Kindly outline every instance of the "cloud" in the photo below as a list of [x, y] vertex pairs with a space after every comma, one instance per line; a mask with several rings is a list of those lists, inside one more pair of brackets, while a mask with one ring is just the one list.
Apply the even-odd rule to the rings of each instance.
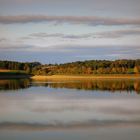
[[21, 122], [1, 122], [0, 125], [0, 130], [11, 130], [26, 131], [30, 131], [47, 130], [58, 130], [62, 129], [61, 130], [82, 128], [86, 128], [90, 127], [88, 128], [94, 127], [92, 128], [101, 127], [105, 126], [103, 127], [116, 126], [121, 125], [122, 128], [122, 123], [125, 127], [125, 125], [129, 126], [133, 125], [134, 126], [139, 126], [140, 122], [139, 120], [129, 120], [121, 119], [123, 120], [118, 119], [114, 120], [96, 120], [92, 119], [94, 120], [87, 120], [83, 122], [79, 121], [74, 121], [67, 123], [66, 123], [59, 121], [53, 121], [52, 123], [48, 124], [37, 123]]
[[99, 46], [92, 45], [94, 46], [80, 45], [58, 45], [54, 46], [46, 47], [34, 46], [32, 47], [27, 49], [25, 45], [25, 48], [23, 45], [23, 49], [20, 45], [18, 49], [14, 48], [2, 50], [0, 48], [0, 59], [8, 60], [21, 61], [39, 61], [43, 63], [62, 63], [67, 62], [84, 60], [93, 59], [107, 59], [111, 60], [118, 59], [138, 59], [140, 55], [140, 46], [116, 46]]
[[49, 34], [41, 32], [39, 33], [33, 33], [28, 36], [30, 37], [34, 37], [43, 38], [46, 37], [44, 38], [49, 37], [64, 37], [64, 34], [60, 33]]
[[[3, 4], [12, 4], [10, 3], [19, 4], [27, 4], [25, 5], [29, 4], [40, 3], [45, 3], [52, 2], [50, 1], [56, 2], [56, 0], [9, 0], [11, 1], [7, 0], [0, 0], [0, 3]], [[63, 2], [66, 0], [59, 0], [60, 3], [60, 1]]]
[[113, 25], [140, 25], [140, 19], [118, 18], [112, 18], [92, 16], [55, 16], [39, 15], [18, 15], [14, 16], [0, 16], [0, 23], [3, 24], [12, 24], [19, 23], [17, 24], [29, 23], [33, 23], [48, 22], [52, 22], [58, 24], [64, 23], [81, 24], [92, 25], [90, 26], [104, 25], [108, 26]]
[[[139, 38], [140, 34], [140, 30], [138, 30], [138, 28], [133, 29], [129, 28], [131, 29], [116, 30], [99, 32], [95, 32], [84, 34], [76, 34], [58, 33], [54, 33], [36, 32], [28, 35], [21, 38], [17, 38], [13, 40], [1, 38], [0, 45], [0, 59], [11, 59], [25, 61], [32, 61], [37, 60], [43, 62], [50, 62], [54, 63], [56, 62], [60, 63], [79, 60], [92, 59], [124, 59], [124, 58], [128, 59], [132, 59], [139, 58], [140, 54], [140, 51], [139, 40], [136, 41], [132, 39], [128, 40], [125, 39], [132, 35], [133, 38]], [[122, 43], [123, 40], [126, 43]]]
[[97, 34], [97, 37], [102, 38], [118, 38], [126, 36], [132, 36], [130, 35], [135, 36], [133, 35], [137, 36], [135, 35], [140, 35], [140, 30], [130, 29], [126, 29], [124, 30], [120, 30], [110, 31], [102, 32]]
[[0, 42], [4, 42], [8, 40], [5, 38], [0, 38]]
[[56, 38], [71, 39], [80, 39], [95, 38], [118, 38], [126, 36], [139, 36], [140, 34], [140, 30], [130, 29], [127, 29], [123, 30], [116, 30], [112, 31], [98, 32], [94, 33], [82, 34], [78, 35], [70, 34], [65, 34], [59, 33], [49, 34], [41, 32], [39, 33], [34, 33], [30, 34], [28, 37], [24, 37], [21, 39], [27, 39], [38, 38], [42, 39], [40, 38]]
[[0, 46], [0, 50], [3, 51], [13, 51], [11, 50], [16, 51], [14, 50], [19, 51], [24, 51], [25, 49], [29, 51], [30, 50], [34, 48], [34, 47], [30, 45], [16, 44], [6, 44], [2, 46]]

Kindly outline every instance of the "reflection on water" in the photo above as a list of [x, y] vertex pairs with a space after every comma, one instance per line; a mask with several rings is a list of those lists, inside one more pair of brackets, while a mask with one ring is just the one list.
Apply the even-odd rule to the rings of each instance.
[[[93, 140], [93, 138], [98, 140], [101, 139], [108, 140], [109, 138], [114, 139], [114, 137], [121, 139], [132, 140], [130, 139], [138, 140], [140, 132], [140, 95], [135, 93], [140, 93], [140, 80], [103, 80], [81, 81], [40, 81], [31, 81], [28, 79], [25, 80], [1, 80], [0, 83], [1, 90], [0, 91], [0, 139], [7, 139], [20, 140], [28, 139], [32, 140], [39, 139], [44, 140], [48, 139], [59, 140], [71, 139], [82, 140]], [[125, 94], [116, 94], [121, 92]], [[127, 95], [128, 91], [132, 93]]]
[[30, 84], [30, 80], [28, 79], [15, 79], [11, 80], [0, 80], [0, 90], [14, 90], [28, 88]]
[[28, 88], [31, 86], [41, 86], [53, 88], [66, 88], [70, 89], [87, 90], [101, 90], [106, 91], [104, 90], [113, 91], [137, 91], [135, 92], [140, 93], [140, 80], [89, 80], [71, 81], [36, 81], [32, 81], [28, 79], [24, 79], [20, 80], [0, 80], [0, 90], [14, 90]]
[[104, 90], [113, 91], [111, 92], [116, 91], [133, 91], [133, 90], [137, 92], [138, 94], [140, 91], [140, 80], [88, 80], [84, 81], [86, 80], [83, 80], [79, 81], [74, 81], [66, 82], [68, 81], [62, 82], [52, 82], [44, 83], [46, 82], [42, 83], [35, 83], [32, 85], [36, 86], [34, 85], [39, 86], [37, 85], [44, 86], [48, 86], [52, 88], [66, 88], [71, 89], [88, 90]]

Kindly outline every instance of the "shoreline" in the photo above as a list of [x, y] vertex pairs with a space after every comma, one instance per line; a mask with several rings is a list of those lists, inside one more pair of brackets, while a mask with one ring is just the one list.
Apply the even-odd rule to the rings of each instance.
[[133, 75], [127, 74], [116, 74], [112, 75], [114, 74], [107, 75], [109, 74], [103, 75], [33, 75], [19, 74], [15, 75], [17, 74], [9, 74], [7, 75], [3, 74], [5, 75], [0, 75], [0, 79], [2, 80], [3, 79], [21, 79], [28, 78], [34, 80], [65, 80], [74, 79], [72, 80], [87, 79], [85, 80], [90, 79], [90, 80], [94, 79], [92, 80], [97, 79], [95, 80], [100, 79], [140, 79], [140, 74], [131, 74]]
[[28, 74], [22, 71], [16, 71], [12, 70], [14, 71], [10, 70], [0, 70], [0, 79], [22, 79], [29, 78], [33, 75], [29, 74]]
[[37, 75], [30, 77], [32, 80], [55, 80], [66, 79], [64, 80], [69, 79], [67, 80], [72, 79], [140, 79], [140, 74], [130, 75], [125, 75], [122, 74], [118, 75], [57, 75], [45, 76]]
[[0, 80], [7, 79], [22, 79], [31, 78], [31, 76], [29, 75], [0, 75]]

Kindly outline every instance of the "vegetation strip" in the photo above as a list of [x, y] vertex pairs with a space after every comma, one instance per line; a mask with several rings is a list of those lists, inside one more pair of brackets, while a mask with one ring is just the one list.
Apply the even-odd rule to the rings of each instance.
[[[0, 75], [18, 75], [22, 73], [22, 74], [37, 75], [68, 75], [81, 76], [96, 75], [99, 77], [100, 75], [104, 75], [106, 77], [105, 75], [111, 74], [112, 75], [113, 73], [113, 77], [117, 76], [117, 78], [120, 74], [123, 75], [127, 75], [140, 74], [140, 59], [135, 59], [137, 60], [117, 60], [113, 61], [107, 60], [90, 60], [73, 62], [69, 63], [59, 64], [42, 64], [38, 62], [30, 62], [22, 63], [24, 62], [5, 61], [0, 61]], [[125, 76], [121, 76], [119, 77], [123, 77]]]

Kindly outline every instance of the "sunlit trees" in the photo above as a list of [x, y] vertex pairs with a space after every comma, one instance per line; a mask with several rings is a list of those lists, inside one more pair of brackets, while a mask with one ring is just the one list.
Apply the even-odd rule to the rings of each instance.
[[38, 62], [34, 62], [30, 63], [29, 62], [25, 63], [16, 62], [12, 61], [0, 61], [0, 69], [20, 70], [22, 70], [26, 72], [27, 73], [41, 75], [45, 75], [62, 74], [66, 74], [71, 75], [76, 74], [74, 75], [81, 74], [121, 74], [139, 74], [140, 72], [140, 59], [136, 59], [138, 60], [117, 60], [113, 61], [105, 60], [90, 60], [73, 62], [69, 63], [59, 64], [48, 64], [42, 65]]
[[134, 72], [135, 74], [139, 74], [140, 72], [140, 66], [135, 66], [134, 68]]

